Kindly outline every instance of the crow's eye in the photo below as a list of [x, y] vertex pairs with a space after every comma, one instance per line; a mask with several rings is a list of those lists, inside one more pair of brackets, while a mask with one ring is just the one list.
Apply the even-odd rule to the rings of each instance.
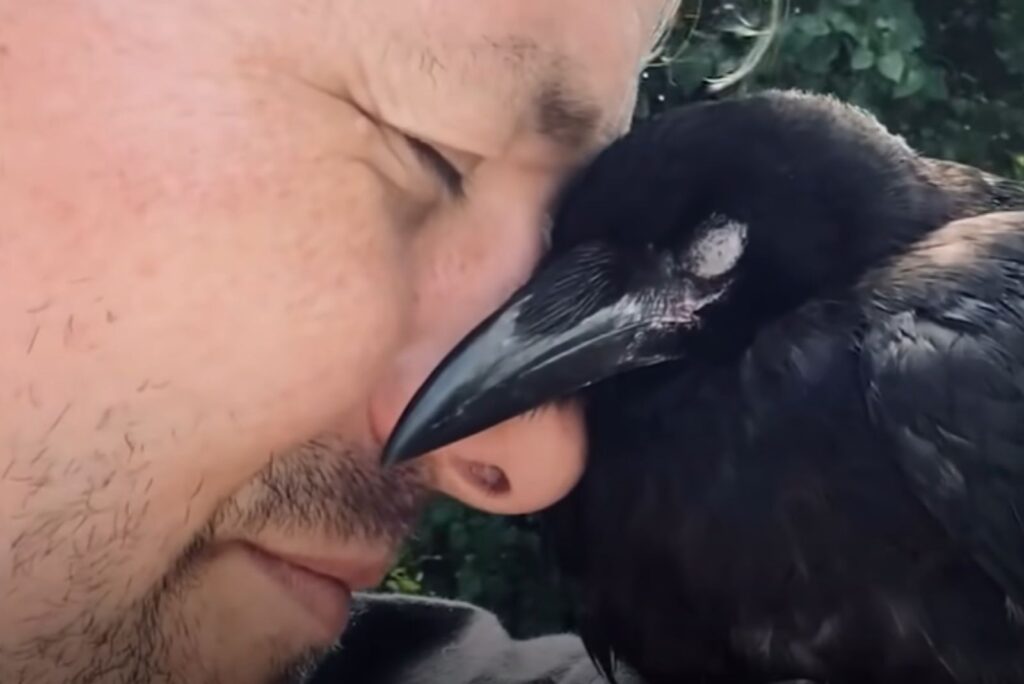
[[710, 279], [724, 275], [735, 267], [746, 248], [749, 229], [745, 223], [719, 215], [715, 215], [701, 226], [694, 241], [687, 245], [682, 256], [682, 263], [687, 270], [697, 276]]
[[411, 147], [422, 162], [441, 182], [449, 192], [456, 196], [462, 196], [464, 176], [458, 168], [434, 147], [423, 141], [409, 136], [405, 136]]

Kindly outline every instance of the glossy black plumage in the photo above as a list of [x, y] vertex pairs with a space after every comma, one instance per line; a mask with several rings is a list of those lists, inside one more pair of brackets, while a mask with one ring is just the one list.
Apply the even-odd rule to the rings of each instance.
[[560, 563], [581, 587], [587, 613], [585, 634], [600, 658], [612, 650], [646, 673], [652, 684], [694, 681], [744, 682], [802, 677], [831, 682], [1024, 682], [1024, 638], [1021, 581], [1024, 576], [1024, 371], [1024, 220], [1009, 214], [985, 221], [1000, 240], [986, 245], [977, 263], [954, 274], [919, 252], [874, 275], [848, 298], [809, 303], [764, 329], [733, 365], [704, 367], [690, 360], [673, 369], [660, 366], [595, 387], [587, 402], [591, 461], [581, 486], [547, 514]]
[[551, 252], [532, 281], [466, 339], [424, 386], [397, 429], [391, 456], [414, 456], [418, 445], [459, 438], [541, 402], [576, 393], [585, 405], [589, 444], [588, 469], [576, 490], [544, 515], [561, 568], [580, 591], [584, 636], [599, 663], [621, 656], [655, 684], [691, 682], [763, 682], [804, 678], [824, 682], [1024, 682], [1024, 191], [1020, 185], [964, 166], [922, 158], [863, 113], [826, 98], [774, 92], [681, 109], [640, 127], [605, 151], [572, 182], [559, 201]]

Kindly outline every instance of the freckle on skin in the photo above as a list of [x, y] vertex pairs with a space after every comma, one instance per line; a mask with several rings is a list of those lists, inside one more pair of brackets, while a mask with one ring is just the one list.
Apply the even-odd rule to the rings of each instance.
[[110, 310], [106, 310], [106, 321], [111, 324], [117, 321], [117, 316]]

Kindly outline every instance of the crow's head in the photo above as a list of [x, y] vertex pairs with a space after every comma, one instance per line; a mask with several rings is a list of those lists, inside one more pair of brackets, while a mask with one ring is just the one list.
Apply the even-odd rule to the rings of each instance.
[[664, 362], [712, 363], [734, 358], [765, 323], [810, 298], [847, 285], [868, 268], [946, 220], [951, 210], [946, 195], [932, 183], [915, 153], [866, 114], [832, 99], [791, 92], [768, 92], [754, 96], [682, 108], [639, 126], [605, 150], [571, 180], [555, 204], [551, 248], [533, 276], [504, 306], [473, 330], [433, 373], [407, 407], [386, 448], [385, 461], [405, 460], [451, 443], [546, 402], [570, 396], [609, 378]]

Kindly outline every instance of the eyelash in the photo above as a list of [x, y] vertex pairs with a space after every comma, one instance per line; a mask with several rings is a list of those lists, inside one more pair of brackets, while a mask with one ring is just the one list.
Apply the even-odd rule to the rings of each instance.
[[464, 176], [449, 160], [432, 146], [418, 139], [406, 136], [411, 146], [421, 161], [431, 168], [434, 173], [439, 176], [446, 188], [455, 195], [461, 197], [463, 193]]

